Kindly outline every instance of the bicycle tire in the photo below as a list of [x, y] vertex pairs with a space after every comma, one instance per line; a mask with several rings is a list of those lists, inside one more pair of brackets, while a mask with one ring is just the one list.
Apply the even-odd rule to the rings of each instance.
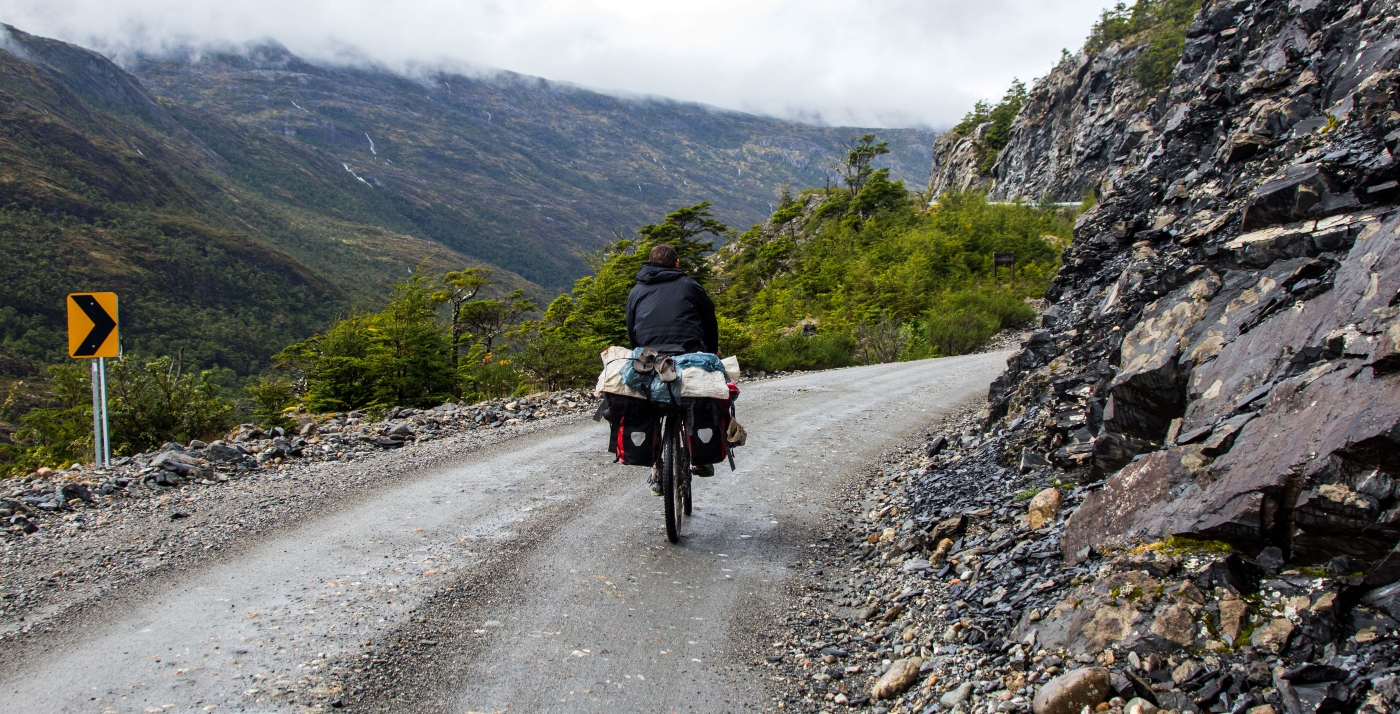
[[661, 473], [662, 496], [664, 503], [665, 522], [667, 539], [674, 544], [679, 542], [681, 527], [680, 521], [682, 509], [677, 508], [680, 498], [677, 492], [679, 483], [676, 474], [677, 463], [682, 457], [679, 451], [679, 441], [676, 426], [677, 419], [673, 416], [666, 416], [663, 425], [663, 443]]

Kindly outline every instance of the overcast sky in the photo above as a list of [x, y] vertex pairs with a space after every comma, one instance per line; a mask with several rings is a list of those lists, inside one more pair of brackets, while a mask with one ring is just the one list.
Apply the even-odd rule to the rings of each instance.
[[780, 117], [837, 125], [948, 127], [978, 99], [998, 97], [1014, 76], [1029, 81], [1050, 70], [1063, 48], [1077, 49], [1106, 0], [710, 0], [698, 2], [655, 0], [423, 0], [411, 3], [351, 0], [0, 0], [0, 20], [32, 33], [62, 39], [113, 54], [132, 48], [155, 50], [179, 45], [238, 44], [272, 37], [303, 57], [323, 62], [368, 61], [399, 70], [417, 67], [495, 67], [615, 92], [657, 95]]

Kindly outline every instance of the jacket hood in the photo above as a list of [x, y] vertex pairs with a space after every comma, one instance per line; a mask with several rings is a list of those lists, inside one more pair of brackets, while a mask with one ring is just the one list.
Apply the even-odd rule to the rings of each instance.
[[644, 284], [655, 284], [673, 281], [685, 276], [684, 272], [677, 268], [649, 262], [642, 265], [636, 276], [637, 282]]

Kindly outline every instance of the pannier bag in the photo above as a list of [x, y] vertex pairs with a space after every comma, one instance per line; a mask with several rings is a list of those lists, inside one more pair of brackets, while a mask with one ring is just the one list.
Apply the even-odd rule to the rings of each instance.
[[650, 466], [656, 464], [660, 451], [660, 417], [653, 404], [644, 399], [606, 393], [600, 411], [610, 424], [609, 451], [615, 455], [618, 462], [629, 465]]
[[731, 417], [729, 401], [704, 398], [687, 400], [687, 444], [692, 464], [701, 465], [720, 463], [729, 457], [728, 440], [727, 436]]

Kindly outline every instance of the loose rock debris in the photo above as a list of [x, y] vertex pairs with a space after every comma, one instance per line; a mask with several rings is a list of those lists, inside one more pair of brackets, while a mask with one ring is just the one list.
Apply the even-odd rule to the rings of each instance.
[[167, 444], [151, 452], [113, 460], [112, 468], [81, 466], [66, 470], [47, 469], [0, 484], [0, 524], [0, 606], [0, 642], [47, 630], [70, 606], [96, 598], [123, 582], [167, 569], [187, 567], [195, 559], [217, 551], [290, 514], [305, 513], [336, 498], [382, 483], [383, 479], [525, 431], [579, 418], [595, 410], [597, 399], [582, 391], [565, 391], [468, 404], [447, 404], [431, 409], [391, 409], [376, 421], [363, 412], [301, 417], [294, 429], [265, 431], [244, 424], [214, 443]]
[[1090, 491], [1055, 468], [1027, 471], [994, 464], [1006, 437], [1004, 429], [982, 431], [982, 415], [968, 409], [926, 439], [890, 453], [881, 467], [852, 485], [844, 500], [854, 505], [811, 544], [786, 614], [768, 625], [763, 656], [753, 662], [775, 693], [772, 710], [830, 711], [1082, 714], [1082, 709], [1112, 714], [1201, 713], [1304, 714], [1332, 711], [1392, 712], [1400, 702], [1400, 587], [1359, 599], [1360, 574], [1288, 566], [1273, 549], [1249, 558], [1219, 542], [1172, 539], [1065, 559], [1060, 548], [1066, 522]]

